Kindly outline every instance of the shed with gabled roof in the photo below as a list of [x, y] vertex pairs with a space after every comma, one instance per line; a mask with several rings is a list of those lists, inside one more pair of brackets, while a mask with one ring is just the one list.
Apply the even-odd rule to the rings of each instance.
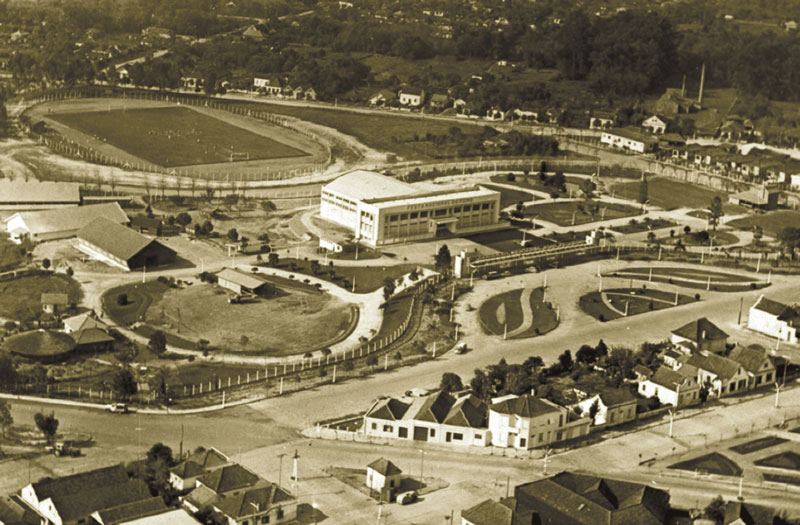
[[76, 248], [93, 258], [112, 266], [128, 271], [144, 267], [150, 268], [167, 264], [174, 262], [177, 256], [173, 250], [156, 241], [103, 217], [99, 217], [77, 232]]
[[402, 475], [402, 471], [390, 461], [384, 458], [380, 458], [367, 465], [365, 484], [372, 490], [382, 491], [386, 488], [395, 489], [399, 487], [400, 482]]

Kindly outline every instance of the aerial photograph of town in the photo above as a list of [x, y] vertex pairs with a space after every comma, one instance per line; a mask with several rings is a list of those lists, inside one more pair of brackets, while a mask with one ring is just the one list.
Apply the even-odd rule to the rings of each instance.
[[0, 525], [800, 525], [800, 0], [0, 0]]

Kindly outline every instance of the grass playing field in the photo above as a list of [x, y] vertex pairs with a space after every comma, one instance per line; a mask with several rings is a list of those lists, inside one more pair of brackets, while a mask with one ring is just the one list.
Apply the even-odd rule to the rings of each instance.
[[[715, 196], [719, 196], [723, 202], [727, 203], [727, 195], [723, 192], [709, 189], [665, 177], [655, 177], [648, 180], [648, 197], [651, 204], [666, 209], [672, 209], [689, 207], [704, 209], [708, 207]], [[614, 196], [634, 201], [638, 201], [639, 195], [640, 181], [631, 181], [612, 185], [610, 189]], [[732, 212], [735, 207], [730, 207]], [[727, 211], [728, 205], [725, 205]]]
[[756, 225], [760, 226], [766, 235], [775, 236], [783, 229], [787, 227], [797, 226], [800, 222], [800, 212], [789, 210], [776, 210], [769, 213], [752, 215], [744, 218], [733, 220], [729, 224], [734, 227], [746, 230], [752, 229]]
[[211, 164], [235, 161], [273, 159], [306, 156], [305, 152], [282, 143], [184, 107], [155, 108], [67, 113], [52, 113], [48, 117], [92, 137], [104, 141], [137, 157], [164, 167], [172, 167]]
[[550, 202], [526, 206], [524, 214], [528, 218], [536, 218], [543, 221], [552, 222], [560, 226], [578, 225], [598, 221], [615, 219], [638, 215], [642, 212], [639, 208], [620, 204], [603, 202], [599, 204], [599, 210], [593, 214], [591, 205], [577, 201], [569, 201], [565, 202]]

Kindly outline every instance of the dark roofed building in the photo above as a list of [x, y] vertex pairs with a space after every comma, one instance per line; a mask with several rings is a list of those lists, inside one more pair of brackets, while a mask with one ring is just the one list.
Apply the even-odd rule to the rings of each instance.
[[399, 468], [390, 461], [384, 458], [380, 458], [367, 465], [365, 484], [367, 487], [378, 492], [387, 491], [387, 500], [391, 500], [391, 492], [399, 488], [402, 472]]
[[771, 525], [785, 522], [776, 520], [778, 519], [775, 509], [742, 501], [728, 501], [725, 505], [724, 510], [723, 525]]
[[196, 480], [200, 477], [214, 470], [231, 464], [228, 457], [213, 447], [212, 448], [199, 450], [192, 454], [187, 459], [170, 469], [170, 484], [178, 490], [182, 491], [194, 488]]
[[367, 412], [365, 417], [394, 421], [402, 419], [410, 405], [394, 398], [385, 398], [387, 399], [378, 400]]
[[462, 525], [512, 525], [513, 509], [516, 503], [513, 498], [507, 498], [496, 502], [490, 499], [485, 500], [472, 507], [461, 511]]
[[218, 286], [231, 290], [237, 294], [263, 294], [269, 291], [269, 284], [258, 276], [249, 274], [230, 268], [226, 268], [216, 274]]
[[98, 352], [111, 350], [115, 339], [102, 329], [96, 328], [89, 328], [74, 332], [70, 334], [75, 343], [75, 350], [79, 352]]
[[42, 293], [40, 299], [44, 313], [57, 314], [59, 309], [67, 307], [70, 303], [68, 294], [64, 293]]
[[138, 519], [163, 513], [168, 510], [162, 497], [156, 496], [148, 499], [144, 499], [98, 511], [93, 514], [93, 519], [103, 525], [115, 525], [132, 521]]
[[117, 267], [127, 271], [143, 267], [154, 267], [174, 262], [177, 254], [171, 249], [156, 241], [138, 233], [131, 229], [101, 217], [96, 219], [78, 231], [76, 248], [92, 257], [109, 265]]
[[214, 504], [214, 508], [228, 519], [228, 523], [244, 524], [249, 523], [261, 523], [278, 524], [294, 521], [297, 517], [297, 499], [275, 484], [270, 483], [265, 486], [247, 490], [219, 500]]
[[702, 351], [707, 350], [711, 352], [718, 353], [725, 352], [728, 335], [704, 316], [677, 329], [672, 331], [671, 340], [673, 344], [688, 346], [693, 350]]
[[14, 495], [4, 495], [0, 497], [0, 523], [4, 525], [43, 525], [43, 518], [27, 505], [21, 502], [18, 496]]
[[559, 413], [559, 407], [542, 399], [536, 398], [530, 395], [518, 396], [495, 403], [491, 406], [491, 410], [500, 413], [514, 415], [527, 418], [531, 418], [549, 413]]
[[162, 228], [163, 224], [160, 219], [141, 214], [133, 216], [130, 221], [130, 227], [138, 232], [156, 236], [160, 236], [162, 233]]
[[223, 495], [235, 491], [252, 486], [259, 482], [260, 478], [254, 473], [238, 464], [232, 464], [215, 470], [199, 478], [197, 482], [210, 489], [219, 495]]
[[678, 372], [664, 365], [660, 366], [651, 376], [640, 378], [637, 392], [644, 397], [657, 397], [662, 405], [682, 406], [695, 404], [699, 403], [699, 393], [700, 387], [697, 381], [698, 372], [693, 366], [684, 364]]

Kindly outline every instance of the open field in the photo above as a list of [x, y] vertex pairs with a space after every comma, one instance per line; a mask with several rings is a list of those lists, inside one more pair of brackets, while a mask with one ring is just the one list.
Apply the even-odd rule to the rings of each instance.
[[561, 226], [579, 225], [604, 220], [609, 220], [638, 215], [642, 212], [636, 207], [612, 203], [599, 203], [599, 210], [595, 213], [589, 212], [594, 204], [578, 201], [569, 201], [567, 202], [551, 202], [526, 206], [524, 213], [525, 217], [534, 217], [539, 220], [551, 222]]
[[768, 283], [761, 281], [757, 281], [746, 275], [707, 270], [700, 268], [670, 267], [657, 267], [633, 267], [602, 275], [608, 278], [632, 279], [672, 284], [678, 286], [705, 290], [709, 284], [712, 291], [731, 292], [737, 292], [766, 287]]
[[42, 310], [41, 299], [41, 293], [63, 293], [67, 294], [71, 303], [78, 303], [84, 297], [79, 283], [70, 277], [62, 274], [42, 274], [22, 277], [7, 281], [0, 282], [0, 316], [16, 321], [20, 319], [27, 322], [36, 318]]
[[[355, 279], [355, 293], [368, 293], [383, 287], [385, 278], [397, 279], [419, 267], [415, 264], [400, 264], [384, 266], [334, 266], [323, 266], [324, 260], [318, 260], [321, 266], [316, 275], [311, 270], [311, 260], [303, 260], [291, 258], [280, 258], [277, 267], [289, 271], [293, 271], [300, 274], [313, 275], [318, 278], [332, 283], [353, 292], [353, 283]], [[330, 276], [332, 271], [335, 276]]]
[[733, 461], [721, 454], [715, 452], [689, 460], [673, 464], [667, 467], [673, 469], [684, 470], [729, 476], [740, 476], [743, 470]]
[[135, 156], [164, 167], [172, 167], [221, 163], [236, 160], [259, 160], [305, 156], [305, 152], [282, 143], [184, 107], [157, 108], [99, 111], [71, 113], [52, 113], [49, 117], [89, 136], [106, 142]]
[[268, 298], [256, 298], [242, 304], [228, 304], [230, 292], [218, 286], [209, 284], [198, 284], [184, 288], [170, 289], [147, 309], [146, 321], [151, 325], [193, 340], [206, 339], [212, 347], [234, 352], [256, 353], [266, 355], [288, 355], [331, 344], [351, 332], [353, 316], [357, 315], [349, 305], [327, 294], [295, 292]]
[[[558, 324], [556, 313], [550, 304], [544, 301], [543, 289], [537, 288], [532, 290], [516, 289], [491, 297], [480, 306], [479, 313], [481, 324], [486, 331], [492, 334], [502, 336], [506, 334], [508, 338], [526, 338], [544, 334], [554, 329]], [[526, 320], [525, 308], [528, 310], [528, 319]], [[528, 305], [522, 303], [527, 297]]]
[[[584, 312], [601, 321], [607, 321], [624, 317], [626, 312], [628, 317], [675, 306], [676, 294], [658, 290], [639, 288], [618, 288], [606, 290], [602, 292], [591, 292], [579, 298], [579, 306]], [[676, 304], [681, 305], [696, 302], [692, 297], [678, 294]]]
[[791, 210], [778, 210], [760, 214], [755, 214], [747, 217], [734, 220], [728, 223], [730, 226], [745, 230], [749, 230], [756, 226], [760, 226], [765, 234], [774, 237], [782, 230], [787, 227], [798, 227], [800, 224], [800, 212]]
[[[651, 204], [668, 210], [680, 208], [707, 208], [715, 196], [719, 196], [723, 202], [727, 203], [727, 195], [723, 192], [709, 189], [665, 177], [654, 177], [647, 180], [648, 188], [648, 197]], [[631, 181], [611, 185], [610, 190], [614, 196], [633, 201], [638, 201], [641, 181]], [[737, 209], [742, 210], [738, 207], [725, 204], [726, 213], [730, 213]]]
[[552, 246], [555, 242], [538, 237], [529, 234], [525, 234], [521, 231], [516, 229], [508, 229], [492, 232], [482, 233], [465, 236], [464, 238], [492, 249], [500, 251], [514, 251], [522, 248], [522, 242], [524, 237], [526, 247]]

